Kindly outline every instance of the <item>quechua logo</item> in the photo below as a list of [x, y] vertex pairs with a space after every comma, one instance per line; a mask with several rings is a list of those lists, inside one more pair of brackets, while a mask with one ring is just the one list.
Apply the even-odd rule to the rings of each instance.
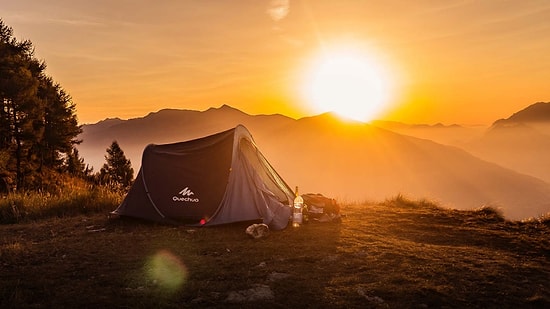
[[183, 188], [178, 194], [173, 196], [172, 199], [175, 202], [187, 202], [198, 203], [200, 199], [196, 197], [192, 197], [196, 194], [191, 190], [188, 187]]

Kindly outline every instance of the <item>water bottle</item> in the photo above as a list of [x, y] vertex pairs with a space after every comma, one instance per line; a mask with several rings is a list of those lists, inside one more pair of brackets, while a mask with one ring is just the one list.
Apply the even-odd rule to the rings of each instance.
[[303, 209], [304, 203], [303, 199], [299, 194], [298, 190], [298, 186], [296, 186], [295, 198], [293, 204], [294, 205], [293, 210], [293, 214], [292, 219], [293, 217], [292, 223], [293, 227], [299, 227], [303, 222]]

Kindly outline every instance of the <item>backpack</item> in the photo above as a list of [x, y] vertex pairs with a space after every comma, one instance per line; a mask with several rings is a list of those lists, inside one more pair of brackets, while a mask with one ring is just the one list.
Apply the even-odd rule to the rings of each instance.
[[321, 222], [326, 221], [327, 217], [332, 219], [338, 217], [339, 219], [340, 211], [340, 207], [337, 203], [335, 199], [330, 198], [326, 197], [319, 193], [315, 194], [311, 193], [307, 193], [302, 195], [303, 200], [305, 205], [304, 210], [306, 216], [308, 217], [309, 221], [319, 221]]

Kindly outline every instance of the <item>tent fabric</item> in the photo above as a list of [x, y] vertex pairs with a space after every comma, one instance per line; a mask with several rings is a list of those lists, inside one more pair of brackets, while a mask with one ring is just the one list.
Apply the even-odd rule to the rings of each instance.
[[192, 225], [214, 225], [245, 221], [261, 220], [272, 229], [282, 229], [286, 227], [291, 213], [290, 205], [294, 195], [291, 189], [269, 163], [259, 150], [250, 133], [244, 126], [240, 125], [229, 130], [194, 140], [170, 144], [158, 145], [151, 144], [145, 148], [142, 157], [142, 164], [135, 181], [122, 203], [113, 213], [119, 215], [140, 218], [159, 222]]

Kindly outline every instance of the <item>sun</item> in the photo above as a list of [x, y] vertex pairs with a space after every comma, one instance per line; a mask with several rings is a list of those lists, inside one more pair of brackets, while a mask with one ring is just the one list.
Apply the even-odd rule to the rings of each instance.
[[343, 117], [364, 122], [372, 120], [385, 110], [390, 99], [390, 91], [388, 75], [380, 62], [376, 60], [373, 56], [361, 51], [350, 49], [337, 49], [327, 51], [314, 58], [306, 72], [302, 85], [303, 96], [312, 109], [317, 113], [333, 112]]

